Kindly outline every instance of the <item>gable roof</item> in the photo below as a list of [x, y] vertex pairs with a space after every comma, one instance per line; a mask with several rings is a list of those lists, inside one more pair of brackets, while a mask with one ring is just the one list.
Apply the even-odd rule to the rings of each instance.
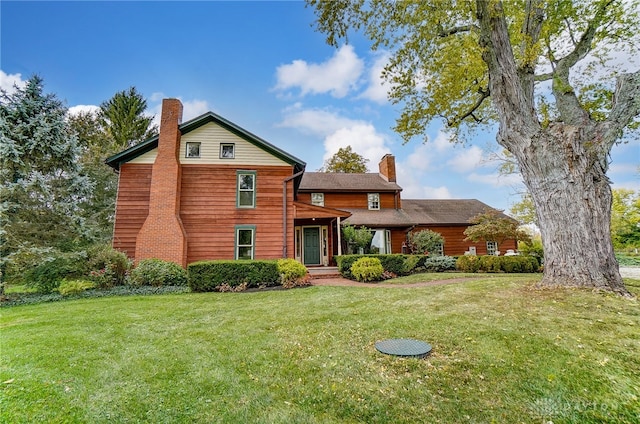
[[399, 185], [394, 182], [388, 182], [379, 173], [336, 173], [314, 172], [305, 172], [300, 185], [300, 191], [344, 192], [362, 191], [367, 192], [401, 191], [402, 189]]
[[[296, 172], [302, 171], [306, 166], [305, 162], [273, 145], [265, 140], [255, 135], [220, 116], [212, 112], [208, 112], [200, 116], [179, 125], [180, 135], [184, 135], [202, 126], [212, 122], [222, 127], [228, 131], [289, 164], [294, 166]], [[133, 159], [158, 147], [158, 143], [159, 135], [131, 147], [106, 159], [105, 163], [118, 171], [121, 165]]]
[[[482, 213], [489, 209], [496, 210], [479, 200], [473, 199], [402, 199], [402, 208], [409, 216], [415, 225], [425, 224], [463, 224], [468, 225], [470, 219], [477, 215]], [[503, 213], [500, 213], [500, 217], [514, 219]]]

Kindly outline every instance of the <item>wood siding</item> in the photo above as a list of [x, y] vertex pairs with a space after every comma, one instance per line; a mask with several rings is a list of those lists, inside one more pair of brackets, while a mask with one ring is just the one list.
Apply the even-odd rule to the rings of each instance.
[[[324, 206], [326, 207], [338, 209], [368, 209], [368, 192], [361, 192], [339, 193], [324, 193]], [[389, 192], [379, 192], [381, 208], [387, 208], [391, 209], [396, 208], [395, 193]], [[311, 192], [298, 193], [298, 201], [311, 204]]]
[[[235, 225], [256, 225], [254, 259], [281, 258], [283, 253], [283, 180], [293, 174], [292, 167], [259, 166], [247, 167], [242, 170], [256, 171], [256, 208], [236, 208], [236, 167], [215, 165], [183, 165], [182, 169], [181, 218], [188, 236], [187, 254], [189, 263], [202, 260], [235, 258]], [[289, 181], [287, 189], [287, 229], [288, 257], [293, 257], [293, 185]]]
[[[413, 232], [428, 229], [441, 234], [445, 238], [444, 249], [444, 254], [450, 256], [460, 256], [464, 255], [465, 251], [468, 251], [470, 246], [476, 246], [476, 255], [487, 255], [486, 242], [473, 243], [469, 241], [465, 241], [466, 235], [465, 237], [464, 232], [468, 226], [466, 225], [459, 225], [457, 226], [419, 226], [413, 229]], [[506, 240], [498, 246], [502, 255], [509, 249], [517, 250], [517, 242], [514, 240]]]
[[[289, 166], [287, 163], [249, 142], [241, 138], [212, 122], [189, 132], [181, 137], [180, 150], [180, 163], [194, 165], [209, 165], [213, 164], [238, 167], [247, 166], [259, 166], [268, 165], [277, 166]], [[129, 161], [133, 164], [153, 164], [157, 155], [157, 148]], [[233, 159], [220, 159], [220, 146], [221, 142], [234, 144], [235, 155]], [[200, 158], [186, 158], [186, 146], [187, 142], [200, 142]]]
[[116, 208], [113, 243], [113, 247], [126, 253], [129, 258], [133, 259], [135, 255], [136, 238], [147, 217], [149, 210], [149, 203], [152, 165], [140, 165], [124, 164], [120, 168]]

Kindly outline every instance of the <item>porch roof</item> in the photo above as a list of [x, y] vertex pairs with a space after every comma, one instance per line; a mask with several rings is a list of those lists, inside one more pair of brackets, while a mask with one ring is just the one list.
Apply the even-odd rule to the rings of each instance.
[[351, 213], [351, 216], [343, 222], [346, 224], [355, 225], [363, 225], [369, 227], [381, 226], [386, 227], [408, 227], [413, 225], [414, 223], [409, 215], [403, 209], [382, 209], [378, 210], [358, 209], [344, 209]]
[[294, 201], [294, 219], [326, 218], [337, 218], [335, 217], [346, 218], [352, 214], [347, 211], [325, 207], [317, 206], [305, 203]]

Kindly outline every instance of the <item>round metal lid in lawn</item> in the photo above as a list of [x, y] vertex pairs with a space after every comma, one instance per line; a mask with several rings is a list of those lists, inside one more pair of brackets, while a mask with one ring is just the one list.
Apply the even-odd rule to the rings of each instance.
[[422, 358], [429, 354], [432, 349], [431, 345], [422, 341], [411, 339], [390, 339], [386, 340], [375, 342], [375, 346], [378, 351], [382, 353], [395, 356], [406, 357]]

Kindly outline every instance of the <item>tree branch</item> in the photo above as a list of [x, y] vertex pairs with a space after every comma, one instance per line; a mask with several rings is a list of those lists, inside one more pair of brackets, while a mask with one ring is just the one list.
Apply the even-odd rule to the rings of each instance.
[[583, 124], [590, 119], [588, 114], [582, 107], [569, 80], [569, 74], [571, 69], [577, 62], [585, 57], [592, 49], [592, 43], [599, 27], [604, 19], [606, 10], [615, 0], [609, 0], [602, 2], [573, 50], [568, 55], [557, 61], [552, 88], [562, 120], [566, 123], [573, 125], [579, 125]]
[[469, 32], [473, 30], [479, 30], [479, 28], [475, 25], [473, 25], [469, 24], [471, 25], [466, 25], [454, 27], [447, 30], [441, 30], [438, 34], [439, 37], [444, 38], [449, 36], [452, 35], [463, 32]]
[[634, 73], [624, 74], [618, 77], [616, 81], [616, 88], [614, 92], [612, 109], [607, 120], [599, 124], [604, 133], [603, 140], [607, 148], [611, 147], [619, 137], [624, 128], [631, 123], [634, 118], [640, 115], [640, 70]]
[[462, 115], [457, 116], [452, 120], [447, 119], [448, 126], [454, 126], [458, 123], [469, 117], [473, 118], [477, 123], [481, 123], [483, 121], [474, 115], [474, 112], [479, 109], [482, 104], [484, 100], [490, 97], [490, 91], [487, 87], [487, 89], [479, 88], [478, 92], [480, 96], [471, 108], [467, 112]]

